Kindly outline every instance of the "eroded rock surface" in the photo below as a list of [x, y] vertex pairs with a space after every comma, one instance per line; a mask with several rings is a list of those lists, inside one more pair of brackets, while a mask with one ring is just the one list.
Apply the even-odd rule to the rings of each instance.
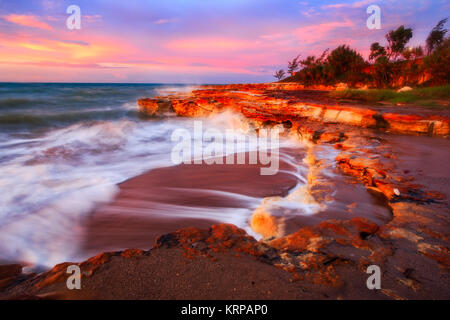
[[[222, 299], [349, 299], [450, 299], [450, 262], [449, 247], [450, 213], [447, 197], [450, 180], [448, 165], [444, 160], [439, 177], [430, 173], [436, 164], [431, 162], [426, 166], [421, 165], [423, 154], [417, 151], [423, 145], [437, 154], [439, 159], [448, 159], [449, 116], [447, 110], [439, 113], [419, 108], [369, 107], [341, 104], [330, 100], [318, 91], [306, 94], [301, 86], [294, 84], [261, 84], [248, 85], [206, 86], [189, 94], [172, 95], [138, 101], [140, 110], [150, 117], [172, 112], [179, 116], [205, 116], [231, 109], [244, 115], [256, 127], [283, 125], [289, 135], [308, 143], [311, 155], [308, 159], [310, 167], [308, 192], [316, 201], [321, 202], [328, 197], [333, 186], [326, 183], [322, 168], [324, 163], [316, 149], [320, 145], [334, 146], [337, 154], [333, 165], [348, 177], [348, 183], [360, 183], [392, 211], [392, 219], [382, 225], [359, 216], [349, 208], [354, 217], [348, 220], [327, 220], [312, 226], [306, 226], [290, 234], [271, 237], [270, 231], [263, 240], [257, 241], [235, 226], [224, 224], [214, 225], [208, 229], [187, 228], [161, 236], [151, 250], [132, 250], [104, 253], [78, 264], [82, 270], [83, 289], [70, 291], [65, 288], [67, 263], [58, 265], [48, 272], [38, 275], [22, 275], [16, 267], [0, 268], [0, 298], [167, 298], [192, 299], [199, 298]], [[382, 271], [381, 290], [370, 290], [366, 287], [367, 269], [371, 265], [378, 265]], [[258, 226], [264, 230], [264, 224], [274, 223], [268, 216], [257, 220]], [[407, 142], [400, 143], [394, 133], [410, 135]], [[417, 161], [417, 165], [405, 162], [405, 154]], [[429, 136], [418, 139], [415, 135]], [[312, 96], [315, 103], [307, 100]]]
[[450, 132], [450, 112], [444, 110], [433, 112], [426, 108], [389, 106], [360, 106], [341, 102], [328, 98], [323, 90], [304, 90], [302, 85], [287, 83], [280, 83], [276, 84], [261, 84], [210, 86], [205, 86], [188, 94], [178, 94], [139, 100], [138, 102], [141, 112], [150, 116], [154, 116], [172, 110], [179, 116], [204, 116], [221, 111], [226, 108], [235, 110], [254, 120], [265, 122], [301, 121], [310, 120], [322, 123], [332, 123], [343, 124], [367, 128], [374, 128], [394, 133], [411, 134], [423, 134], [433, 136], [448, 136]]

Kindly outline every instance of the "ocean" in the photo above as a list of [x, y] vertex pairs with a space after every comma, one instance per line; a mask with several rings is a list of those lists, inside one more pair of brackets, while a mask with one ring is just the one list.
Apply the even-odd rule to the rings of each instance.
[[[141, 84], [88, 84], [0, 83], [0, 262], [24, 262], [34, 266], [49, 267], [65, 261], [77, 261], [87, 258], [79, 249], [79, 243], [83, 235], [83, 222], [98, 204], [111, 201], [118, 192], [117, 184], [151, 169], [172, 166], [169, 156], [174, 143], [170, 141], [171, 132], [180, 128], [192, 129], [193, 120], [175, 117], [163, 119], [144, 119], [138, 114], [137, 99], [164, 94], [169, 91], [186, 91], [193, 88], [189, 85]], [[250, 204], [245, 212], [235, 209], [229, 214], [223, 210], [219, 211], [208, 210], [209, 217], [219, 221], [233, 223], [251, 232], [248, 221], [253, 209], [258, 206], [260, 199], [249, 199]], [[240, 127], [242, 123], [236, 123], [236, 117], [224, 114], [207, 120], [205, 126], [227, 129]]]

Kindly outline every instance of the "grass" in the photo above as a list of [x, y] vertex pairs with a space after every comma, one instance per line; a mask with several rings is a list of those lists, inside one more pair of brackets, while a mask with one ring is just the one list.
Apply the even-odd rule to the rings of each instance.
[[329, 96], [333, 98], [345, 100], [356, 100], [368, 103], [387, 102], [395, 104], [411, 104], [432, 107], [448, 107], [450, 99], [450, 85], [446, 85], [444, 86], [419, 88], [404, 92], [396, 92], [395, 90], [383, 89], [370, 89], [366, 90], [354, 89], [350, 89], [342, 91], [333, 91], [329, 93]]

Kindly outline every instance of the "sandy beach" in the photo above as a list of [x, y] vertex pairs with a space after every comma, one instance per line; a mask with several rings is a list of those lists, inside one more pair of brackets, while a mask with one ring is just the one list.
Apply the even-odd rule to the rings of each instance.
[[231, 214], [230, 210], [237, 210], [248, 211], [247, 215], [251, 215], [254, 204], [266, 197], [287, 195], [289, 191], [297, 185], [298, 181], [295, 175], [295, 168], [285, 162], [281, 162], [279, 171], [276, 175], [266, 176], [260, 176], [260, 165], [190, 165], [184, 164], [156, 169], [126, 181], [119, 185], [120, 191], [113, 201], [102, 206], [94, 211], [87, 222], [84, 248], [92, 253], [103, 251], [131, 248], [150, 249], [153, 245], [157, 237], [176, 230], [188, 227], [206, 228], [213, 224], [222, 222], [221, 215]]
[[[211, 87], [191, 93], [147, 100], [140, 107], [142, 113], [158, 110], [162, 99], [172, 103], [174, 114], [212, 119], [222, 115], [242, 123], [241, 112], [251, 126], [260, 128], [283, 125], [288, 131], [283, 139], [297, 139], [297, 147], [280, 148], [280, 170], [276, 175], [260, 175], [261, 165], [212, 165], [200, 164], [160, 165], [119, 183], [114, 196], [108, 201], [102, 201], [82, 219], [78, 254], [93, 257], [84, 261], [64, 262], [45, 272], [36, 274], [24, 273], [19, 265], [2, 266], [4, 298], [71, 299], [329, 299], [385, 299], [448, 298], [448, 254], [446, 250], [448, 219], [448, 172], [445, 168], [448, 151], [448, 118], [426, 113], [415, 114], [415, 108], [406, 113], [395, 114], [391, 108], [373, 110], [367, 107], [342, 105], [304, 104], [301, 99], [267, 85], [242, 87], [237, 94], [234, 87]], [[383, 289], [372, 291], [365, 288], [366, 268], [373, 263], [388, 271], [383, 277]], [[83, 291], [65, 290], [66, 268], [75, 262], [83, 271]], [[216, 105], [218, 94], [229, 99]], [[423, 162], [424, 155], [433, 153]]]

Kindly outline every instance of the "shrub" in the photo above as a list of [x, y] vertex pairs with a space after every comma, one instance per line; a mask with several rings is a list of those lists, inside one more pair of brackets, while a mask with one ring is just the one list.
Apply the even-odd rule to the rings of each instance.
[[363, 77], [362, 70], [366, 65], [365, 61], [359, 53], [349, 47], [350, 46], [342, 45], [332, 51], [327, 58], [327, 62], [331, 69], [336, 81], [345, 81], [354, 84], [357, 82], [364, 81]]
[[441, 45], [436, 48], [431, 55], [427, 56], [424, 60], [424, 65], [425, 71], [431, 74], [432, 78], [430, 82], [434, 85], [445, 84], [450, 82], [450, 38], [446, 38]]

